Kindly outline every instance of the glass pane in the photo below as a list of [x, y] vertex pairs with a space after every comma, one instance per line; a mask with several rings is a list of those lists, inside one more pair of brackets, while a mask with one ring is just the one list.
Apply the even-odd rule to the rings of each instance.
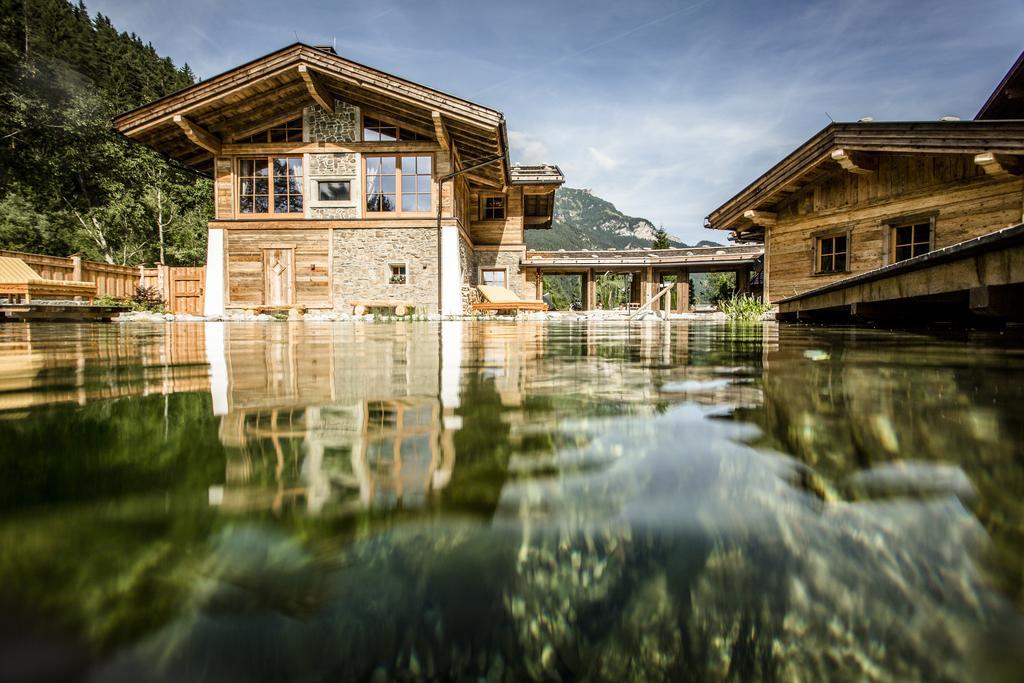
[[289, 177], [288, 189], [291, 194], [302, 194], [302, 180], [301, 176], [297, 177]]
[[418, 160], [417, 165], [418, 169], [418, 173], [423, 174], [430, 174], [432, 166], [432, 157], [428, 156], [422, 156], [417, 158]]
[[240, 175], [245, 176], [250, 176], [254, 175], [254, 162], [251, 160], [240, 160], [239, 171]]
[[831, 255], [823, 255], [821, 259], [821, 272], [832, 272], [832, 265], [833, 263]]
[[269, 181], [265, 178], [258, 178], [253, 181], [254, 187], [254, 193], [264, 195], [269, 194]]
[[254, 205], [252, 197], [246, 197], [244, 196], [240, 198], [239, 203], [240, 213], [253, 213], [253, 207]]
[[403, 169], [402, 184], [402, 189], [403, 193], [412, 193], [416, 192], [417, 179], [415, 175], [404, 175], [404, 171]]
[[289, 172], [293, 175], [302, 175], [302, 158], [289, 158], [287, 161]]
[[430, 195], [421, 194], [417, 196], [417, 211], [429, 212], [431, 209], [431, 199]]
[[350, 199], [350, 181], [320, 181], [318, 184], [319, 199], [322, 201], [346, 201]]
[[896, 244], [898, 245], [909, 244], [912, 240], [913, 229], [912, 226], [902, 226], [895, 229], [896, 237]]
[[286, 132], [282, 129], [271, 129], [270, 134], [270, 142], [282, 142], [286, 141]]
[[381, 171], [386, 174], [394, 174], [396, 170], [396, 157], [379, 157]]
[[265, 160], [253, 160], [254, 171], [254, 175], [262, 177], [265, 177], [269, 175], [269, 163]]
[[274, 180], [274, 190], [275, 194], [286, 194], [288, 187], [288, 180], [285, 176], [275, 175]]
[[287, 171], [288, 160], [284, 158], [274, 158], [273, 161], [274, 175], [285, 175]]
[[252, 181], [244, 178], [241, 178], [239, 185], [239, 191], [240, 195], [248, 195], [252, 194], [253, 185]]
[[386, 194], [382, 196], [382, 211], [392, 212], [396, 210], [396, 202], [394, 194]]
[[906, 260], [912, 256], [911, 246], [898, 246], [895, 251], [895, 260], [898, 261]]
[[416, 195], [404, 194], [402, 197], [401, 211], [405, 212], [412, 212], [416, 211]]
[[834, 242], [835, 246], [834, 251], [837, 253], [842, 252], [846, 252], [846, 247], [847, 239], [844, 235], [839, 237], [836, 237]]
[[430, 194], [432, 189], [431, 186], [432, 181], [430, 177], [426, 176], [417, 176], [417, 191], [421, 193], [425, 193]]
[[286, 213], [288, 209], [288, 203], [286, 195], [275, 195], [274, 202], [274, 213]]
[[368, 175], [366, 180], [367, 194], [380, 193], [380, 175]]
[[366, 210], [369, 212], [378, 212], [380, 205], [380, 195], [373, 194], [367, 196], [366, 203]]
[[268, 213], [269, 203], [267, 196], [256, 196], [255, 199], [255, 206], [254, 213]]
[[381, 166], [381, 157], [366, 157], [366, 165], [367, 173], [379, 173]]
[[838, 253], [834, 258], [834, 264], [836, 272], [842, 272], [846, 270], [846, 253]]
[[392, 175], [384, 175], [380, 177], [383, 194], [394, 194], [396, 190], [396, 178]]
[[397, 128], [393, 127], [380, 127], [380, 139], [383, 141], [393, 141], [397, 139]]
[[929, 251], [928, 244], [926, 243], [920, 243], [913, 246], [913, 255], [916, 256], [924, 254]]
[[289, 208], [289, 212], [294, 213], [302, 213], [303, 209], [303, 199], [301, 195], [291, 195], [288, 200]]
[[416, 173], [416, 157], [401, 157], [401, 166], [403, 174], [408, 174], [412, 175]]

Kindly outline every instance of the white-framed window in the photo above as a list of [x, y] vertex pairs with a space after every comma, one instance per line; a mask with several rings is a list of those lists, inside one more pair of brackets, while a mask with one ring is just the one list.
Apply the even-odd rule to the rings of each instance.
[[388, 270], [389, 284], [398, 285], [404, 285], [408, 283], [408, 265], [403, 262], [394, 262], [388, 264]]

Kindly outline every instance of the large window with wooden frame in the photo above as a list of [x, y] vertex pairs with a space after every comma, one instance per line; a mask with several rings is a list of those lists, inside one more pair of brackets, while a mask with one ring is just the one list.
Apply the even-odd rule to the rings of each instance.
[[268, 215], [273, 214], [302, 214], [304, 209], [303, 200], [303, 161], [301, 157], [260, 157], [240, 159], [238, 163], [238, 209], [240, 214]]
[[303, 122], [301, 116], [274, 126], [268, 129], [237, 140], [237, 142], [244, 143], [264, 143], [303, 142]]
[[365, 199], [367, 213], [428, 214], [432, 211], [432, 173], [433, 157], [428, 155], [422, 156], [378, 156], [364, 155]]
[[926, 253], [932, 249], [932, 224], [930, 220], [924, 220], [911, 223], [890, 226], [890, 262], [894, 263], [912, 258]]
[[821, 236], [816, 238], [816, 257], [815, 272], [821, 274], [842, 273], [848, 271], [848, 253], [849, 239], [847, 234], [837, 234], [835, 235]]
[[481, 269], [480, 280], [483, 285], [502, 287], [507, 287], [507, 274], [506, 269], [490, 268]]
[[363, 142], [393, 141], [417, 141], [430, 140], [431, 138], [391, 123], [379, 120], [368, 116], [363, 116]]
[[506, 216], [506, 199], [504, 195], [486, 195], [481, 198], [481, 220], [503, 220]]

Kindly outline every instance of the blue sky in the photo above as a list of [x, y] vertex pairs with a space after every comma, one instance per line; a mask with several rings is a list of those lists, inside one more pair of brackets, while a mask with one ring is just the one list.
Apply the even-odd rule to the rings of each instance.
[[252, 0], [92, 0], [87, 7], [111, 17], [118, 28], [137, 33], [179, 64], [187, 61], [200, 77], [208, 77], [293, 42], [336, 43], [338, 54], [501, 110], [508, 121], [513, 161], [558, 163], [566, 173], [568, 186], [590, 188], [628, 214], [648, 218], [689, 243], [718, 236], [701, 228], [704, 216], [833, 119], [934, 120], [948, 114], [970, 119], [1024, 47], [1024, 4], [1021, 0], [801, 2], [631, 0], [627, 2], [560, 0], [497, 2], [347, 1], [325, 3]]

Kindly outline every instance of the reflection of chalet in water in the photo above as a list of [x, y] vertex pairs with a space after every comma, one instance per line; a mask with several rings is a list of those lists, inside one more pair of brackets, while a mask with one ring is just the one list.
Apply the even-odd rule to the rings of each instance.
[[1019, 59], [973, 121], [948, 120], [925, 122], [860, 122], [830, 124], [708, 216], [707, 227], [727, 231], [736, 242], [765, 244], [764, 299], [780, 304], [782, 317], [850, 314], [866, 319], [903, 318], [916, 312], [933, 319], [960, 311], [1008, 317], [1020, 316], [1019, 289], [1024, 281], [1024, 228], [1021, 224], [1024, 182], [1024, 100], [1019, 95], [1024, 77], [1024, 59]]

